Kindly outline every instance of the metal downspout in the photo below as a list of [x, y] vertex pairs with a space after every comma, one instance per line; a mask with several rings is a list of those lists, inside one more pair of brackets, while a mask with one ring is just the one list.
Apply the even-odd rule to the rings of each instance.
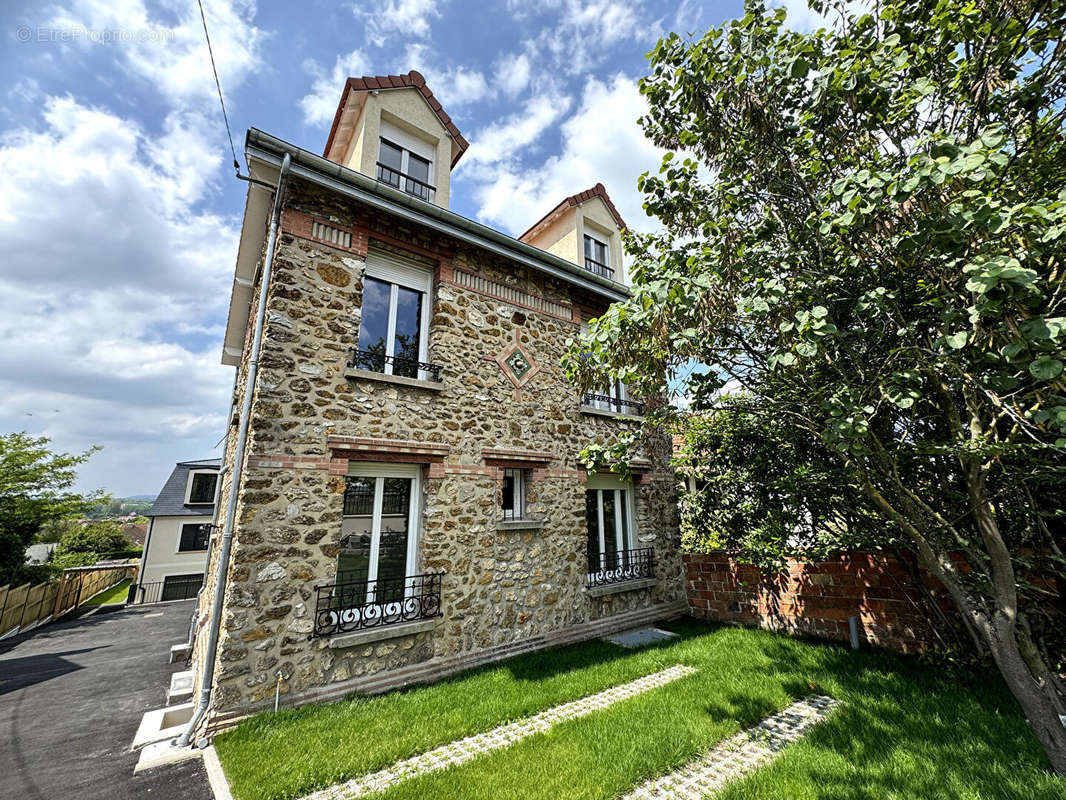
[[190, 745], [193, 736], [209, 705], [222, 616], [238, 494], [243, 470], [244, 457], [258, 366], [268, 293], [281, 210], [283, 184], [290, 167], [290, 156], [286, 154], [281, 164], [271, 217], [248, 370], [233, 461], [233, 469], [225, 516], [208, 637], [206, 647], [199, 702], [188, 725], [175, 743], [181, 747]]

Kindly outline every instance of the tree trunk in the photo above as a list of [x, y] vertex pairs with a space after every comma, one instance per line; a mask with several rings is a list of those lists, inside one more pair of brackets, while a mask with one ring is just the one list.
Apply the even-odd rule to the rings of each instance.
[[1066, 777], [1066, 729], [1047, 694], [1030, 671], [1021, 654], [1009, 624], [1000, 619], [999, 623], [988, 626], [986, 634], [990, 651], [1008, 688], [1021, 706], [1029, 724], [1048, 757], [1055, 774]]
[[[1055, 773], [1066, 778], [1066, 727], [1060, 719], [1052, 699], [1055, 687], [1040, 681], [1023, 658], [1016, 636], [1017, 600], [1009, 554], [1003, 559], [1003, 549], [995, 519], [987, 514], [988, 506], [979, 497], [974, 510], [989, 550], [998, 570], [993, 581], [991, 600], [996, 610], [990, 617], [973, 599], [960, 580], [948, 554], [937, 552], [916, 525], [896, 508], [865, 478], [863, 488], [874, 503], [909, 536], [915, 547], [920, 563], [942, 582], [962, 616], [969, 618], [980, 632], [1008, 688], [1020, 705], [1033, 732], [1044, 750]], [[1004, 581], [1004, 573], [1011, 574], [1011, 581]]]

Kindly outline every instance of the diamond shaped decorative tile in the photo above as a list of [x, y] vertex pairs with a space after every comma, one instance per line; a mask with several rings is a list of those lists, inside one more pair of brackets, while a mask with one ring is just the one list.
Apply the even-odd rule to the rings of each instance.
[[516, 349], [506, 358], [505, 362], [517, 379], [521, 380], [533, 367], [521, 350]]

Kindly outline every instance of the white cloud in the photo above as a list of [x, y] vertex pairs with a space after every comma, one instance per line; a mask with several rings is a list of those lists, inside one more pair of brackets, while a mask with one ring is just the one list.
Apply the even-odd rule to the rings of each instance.
[[337, 56], [331, 69], [327, 71], [317, 61], [308, 61], [304, 68], [313, 75], [312, 90], [298, 101], [306, 124], [314, 125], [331, 122], [335, 114], [347, 77], [359, 77], [368, 73], [368, 60], [362, 50], [356, 49], [346, 54]]
[[373, 4], [368, 11], [361, 3], [353, 7], [353, 12], [357, 18], [367, 20], [366, 40], [381, 48], [391, 35], [398, 34], [406, 37], [425, 38], [429, 35], [433, 19], [440, 18], [441, 13], [435, 0], [387, 0], [382, 4]]
[[[786, 8], [786, 26], [794, 30], [802, 32], [810, 32], [822, 27], [832, 28], [839, 20], [839, 16], [834, 9], [825, 14], [818, 13], [809, 7], [807, 0], [775, 0], [771, 5]], [[845, 13], [852, 15], [864, 13], [870, 9], [870, 0], [849, 0], [845, 5]]]
[[603, 182], [627, 224], [638, 228], [645, 217], [636, 188], [637, 178], [642, 171], [658, 169], [662, 152], [646, 139], [636, 120], [648, 108], [633, 79], [618, 75], [606, 82], [593, 79], [587, 84], [577, 109], [561, 126], [562, 145], [559, 153], [539, 162], [517, 166], [513, 160], [490, 163], [459, 175], [461, 180], [468, 181], [477, 200], [479, 218], [495, 223], [516, 234], [524, 230], [565, 197]]
[[237, 236], [236, 221], [197, 208], [216, 188], [212, 179], [226, 159], [196, 113], [175, 111], [166, 117], [161, 134], [153, 135], [133, 121], [103, 109], [88, 107], [67, 96], [46, 99], [41, 120], [0, 137], [0, 234], [5, 266], [0, 276], [0, 430], [25, 430], [51, 436], [55, 447], [70, 451], [101, 443], [106, 448], [83, 469], [83, 487], [104, 485], [127, 492], [156, 491], [176, 459], [206, 456], [223, 431], [232, 371], [219, 365], [219, 325], [225, 314]]
[[[75, 37], [73, 48], [103, 47], [116, 49], [127, 72], [148, 82], [171, 100], [212, 100], [216, 91], [198, 6], [194, 3], [168, 4], [169, 19], [148, 10], [143, 0], [72, 0], [68, 9], [55, 9], [49, 24], [54, 29], [91, 32], [95, 34]], [[204, 5], [211, 36], [215, 61], [224, 90], [233, 91], [260, 62], [260, 50], [266, 35], [252, 23], [256, 8], [254, 0], [214, 0]], [[105, 38], [110, 32], [123, 35], [117, 42]], [[173, 23], [171, 14], [176, 14], [177, 22]]]
[[572, 99], [563, 95], [548, 94], [535, 96], [526, 102], [521, 111], [476, 133], [471, 139], [472, 143], [459, 167], [469, 170], [476, 165], [488, 165], [508, 161], [536, 140], [552, 125], [570, 109]]
[[[527, 51], [548, 57], [554, 69], [572, 75], [583, 73], [600, 64], [607, 58], [611, 47], [623, 41], [645, 41], [650, 45], [660, 33], [659, 24], [648, 18], [643, 2], [622, 2], [618, 0], [541, 0], [523, 4], [518, 14], [543, 18], [554, 15], [554, 20], [544, 25], [537, 36], [526, 42]], [[508, 4], [517, 10], [519, 4]]]
[[483, 73], [464, 65], [454, 66], [444, 66], [439, 63], [439, 57], [431, 47], [422, 43], [414, 43], [409, 45], [397, 67], [399, 72], [406, 72], [412, 69], [419, 71], [424, 77], [428, 86], [447, 111], [451, 108], [456, 108], [488, 99], [495, 96], [495, 87], [489, 84]]
[[530, 60], [527, 54], [523, 53], [515, 56], [510, 55], [499, 58], [494, 68], [500, 87], [508, 97], [514, 97], [524, 90], [530, 81], [531, 71]]

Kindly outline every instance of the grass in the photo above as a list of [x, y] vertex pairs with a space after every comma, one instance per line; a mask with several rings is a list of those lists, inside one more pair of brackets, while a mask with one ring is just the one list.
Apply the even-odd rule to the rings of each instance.
[[815, 644], [759, 631], [677, 623], [682, 640], [634, 652], [598, 641], [521, 657], [427, 687], [256, 716], [216, 739], [216, 746], [236, 800], [283, 800], [374, 770], [427, 749], [676, 664], [696, 666], [698, 673], [451, 769], [395, 785], [379, 797], [395, 800], [402, 798], [612, 798], [642, 781], [680, 766], [719, 741], [813, 691], [835, 696], [846, 704], [773, 763], [728, 786], [719, 796], [731, 800], [765, 798], [857, 800], [861, 798], [1040, 798], [1066, 800], [1066, 783], [1051, 775], [1039, 747], [997, 674], [955, 672], [883, 651], [850, 652], [835, 646]]
[[128, 589], [131, 582], [128, 578], [113, 586], [98, 593], [86, 601], [84, 605], [93, 606], [116, 603], [125, 602], [128, 596]]

